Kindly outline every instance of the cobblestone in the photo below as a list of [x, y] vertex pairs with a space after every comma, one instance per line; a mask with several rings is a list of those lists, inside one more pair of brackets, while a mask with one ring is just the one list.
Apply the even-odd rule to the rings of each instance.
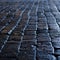
[[60, 0], [36, 0], [32, 1], [28, 0], [27, 1], [23, 0], [20, 0], [20, 2], [1, 2], [0, 5], [0, 60], [60, 60]]

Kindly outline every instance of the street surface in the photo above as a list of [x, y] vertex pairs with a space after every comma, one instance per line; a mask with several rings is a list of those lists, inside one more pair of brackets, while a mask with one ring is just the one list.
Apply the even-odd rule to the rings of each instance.
[[9, 2], [3, 3], [5, 2], [0, 3], [0, 60], [60, 60], [60, 0], [45, 0], [29, 1], [23, 1], [21, 0], [21, 1], [17, 3], [18, 2], [13, 3], [15, 2], [11, 3], [12, 2], [8, 3]]

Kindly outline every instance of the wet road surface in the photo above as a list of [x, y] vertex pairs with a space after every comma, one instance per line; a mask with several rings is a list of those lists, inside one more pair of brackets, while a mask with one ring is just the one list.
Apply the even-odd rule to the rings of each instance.
[[21, 1], [18, 3], [0, 3], [0, 60], [9, 60], [7, 59], [12, 60], [60, 60], [60, 0], [39, 0], [37, 1], [32, 1], [34, 2], [28, 1]]

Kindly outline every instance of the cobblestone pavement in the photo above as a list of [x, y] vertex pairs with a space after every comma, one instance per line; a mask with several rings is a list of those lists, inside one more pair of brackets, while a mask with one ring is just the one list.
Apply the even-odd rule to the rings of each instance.
[[9, 60], [7, 59], [12, 60], [60, 60], [60, 0], [39, 0], [37, 1], [20, 1], [19, 3], [15, 2], [17, 3], [7, 3], [9, 2], [4, 3], [0, 3], [0, 60]]

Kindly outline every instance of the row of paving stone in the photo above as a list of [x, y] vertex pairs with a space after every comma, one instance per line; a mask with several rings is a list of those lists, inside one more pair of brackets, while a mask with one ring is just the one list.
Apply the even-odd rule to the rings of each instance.
[[[0, 49], [0, 59], [2, 60], [2, 59], [8, 59], [8, 58], [11, 59], [11, 58], [13, 59], [18, 57], [18, 59], [20, 58], [20, 59], [22, 59], [23, 55], [20, 55], [25, 53], [25, 50], [24, 49], [25, 49], [25, 46], [24, 43], [26, 42], [22, 41], [23, 39], [26, 40], [26, 38], [28, 37], [27, 42], [29, 41], [28, 39], [31, 39], [32, 40], [32, 37], [34, 39], [35, 36], [35, 31], [34, 30], [36, 28], [32, 29], [32, 27], [35, 27], [36, 24], [33, 25], [32, 26], [27, 24], [31, 24], [31, 22], [29, 22], [30, 21], [30, 19], [33, 19], [33, 18], [30, 18], [30, 13], [32, 8], [35, 5], [32, 3], [29, 2], [28, 4], [26, 2], [25, 3], [24, 2], [21, 2], [21, 6], [19, 7], [21, 14], [18, 15], [19, 17], [18, 21], [16, 20], [16, 21], [14, 20], [16, 22], [16, 24], [14, 24], [14, 26], [11, 26], [11, 24], [13, 24], [14, 22], [12, 21], [12, 23], [8, 25], [6, 27], [1, 30], [1, 35], [4, 35], [4, 40], [2, 36], [1, 39], [3, 39], [3, 40], [1, 41], [2, 43], [1, 43], [1, 49]], [[30, 48], [28, 45], [29, 45], [28, 43], [26, 44], [27, 51], [28, 53], [31, 54], [29, 53], [30, 52], [30, 50], [28, 51], [29, 48]], [[28, 35], [29, 31], [30, 31], [30, 33], [34, 34], [32, 36], [28, 36], [29, 34]], [[27, 33], [26, 36], [24, 35], [25, 29]], [[33, 56], [35, 56], [35, 54], [33, 55], [32, 57], [34, 59]], [[8, 35], [5, 37], [5, 35]], [[20, 50], [21, 50], [21, 53], [20, 53]], [[6, 23], [8, 22], [6, 21]], [[12, 28], [10, 29], [10, 27]], [[32, 29], [32, 31], [30, 31]], [[19, 5], [20, 5], [20, 2]], [[30, 30], [27, 29], [30, 29]], [[29, 59], [29, 56], [28, 59]], [[20, 7], [22, 7], [20, 8]], [[7, 38], [5, 39], [5, 38]], [[32, 21], [32, 20], [31, 20]], [[17, 22], [16, 21], [17, 21]], [[31, 28], [30, 27], [31, 27]], [[29, 42], [30, 43], [30, 42]], [[24, 47], [24, 48], [23, 48]], [[23, 50], [22, 49], [23, 49]], [[32, 49], [31, 49], [32, 50]], [[24, 50], [24, 51], [23, 50]], [[34, 51], [33, 51], [34, 52]], [[32, 53], [32, 52], [31, 52]], [[24, 55], [25, 56], [25, 55]], [[19, 56], [19, 57], [18, 56]], [[22, 57], [21, 56], [22, 56]]]
[[59, 52], [60, 48], [59, 45], [60, 47], [60, 42], [58, 42], [60, 39], [60, 33], [59, 29], [60, 29], [59, 25], [60, 21], [59, 20], [59, 16], [58, 18], [59, 14], [58, 16], [59, 10], [58, 9], [52, 1], [50, 1], [50, 5], [49, 5], [51, 8], [51, 4], [53, 8], [56, 8], [54, 9], [52, 9], [50, 13], [50, 11], [48, 12], [44, 12], [45, 15], [47, 19], [48, 26], [49, 30], [49, 34], [51, 38], [52, 44], [54, 48], [54, 55], [58, 57], [57, 59], [59, 60], [60, 59], [59, 56]]
[[28, 1], [23, 1], [25, 2], [21, 1], [22, 2], [11, 4], [13, 3], [8, 3], [1, 5], [0, 16], [0, 60], [6, 60], [4, 59], [9, 60], [7, 59], [14, 60], [12, 59], [16, 60], [18, 59], [19, 60], [60, 60], [60, 19], [59, 15], [60, 17], [59, 6], [59, 0], [58, 1], [56, 0], [39, 0], [36, 2], [37, 1], [32, 2]]

